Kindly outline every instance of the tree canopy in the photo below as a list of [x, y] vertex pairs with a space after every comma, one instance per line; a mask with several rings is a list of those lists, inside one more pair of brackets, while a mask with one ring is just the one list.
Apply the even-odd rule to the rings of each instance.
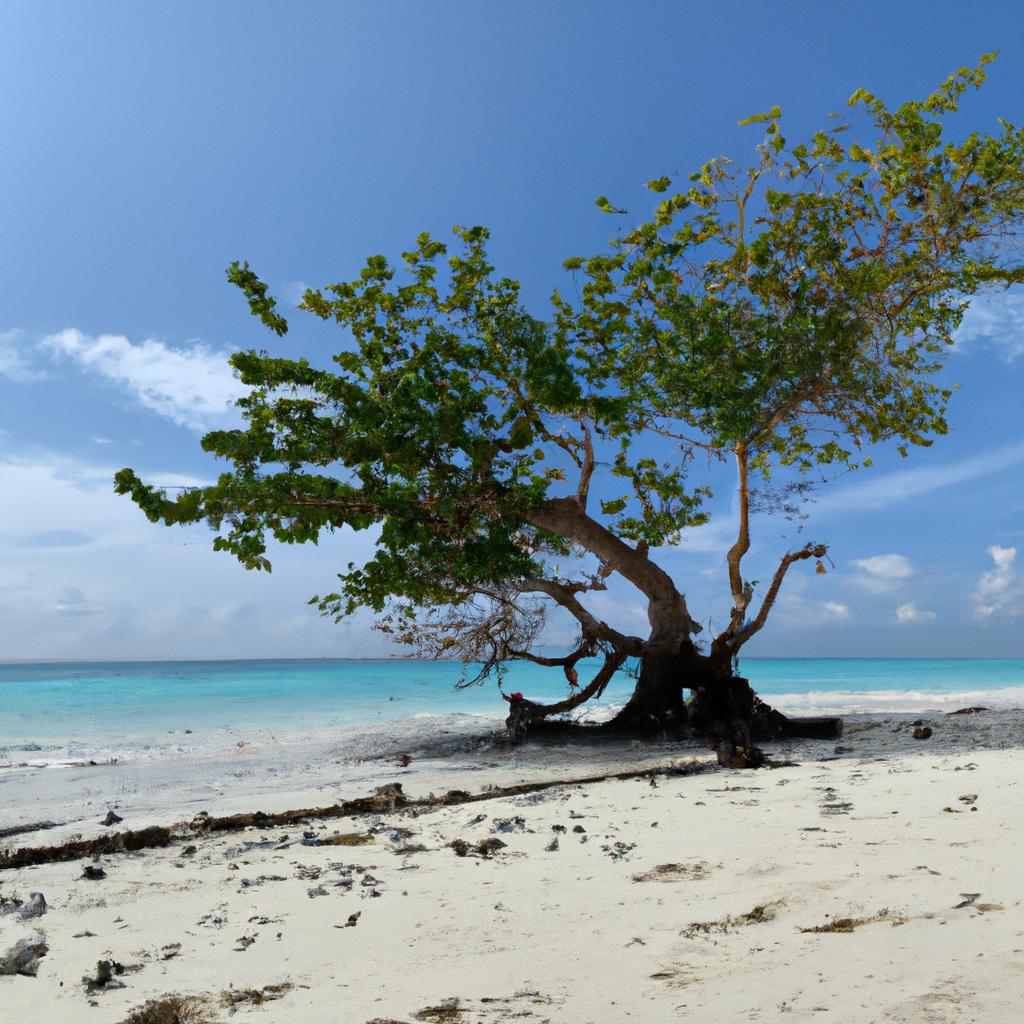
[[[763, 627], [787, 571], [797, 561], [825, 558], [826, 545], [814, 541], [785, 554], [760, 598], [743, 573], [755, 489], [782, 472], [792, 481], [816, 467], [868, 465], [867, 446], [888, 441], [904, 453], [945, 433], [948, 392], [934, 380], [971, 295], [1024, 280], [1018, 245], [1024, 202], [1024, 132], [1004, 121], [993, 134], [973, 132], [952, 140], [949, 122], [969, 88], [981, 86], [991, 55], [953, 74], [933, 95], [892, 108], [862, 88], [851, 97], [851, 126], [836, 119], [804, 141], [787, 139], [778, 107], [740, 122], [760, 135], [746, 166], [716, 157], [682, 183], [665, 176], [647, 183], [657, 205], [639, 222], [601, 196], [596, 205], [625, 224], [602, 254], [566, 260], [572, 279], [545, 314], [526, 310], [517, 281], [498, 276], [488, 260], [486, 228], [456, 229], [454, 246], [422, 233], [397, 264], [373, 255], [354, 279], [307, 291], [299, 308], [343, 329], [332, 368], [258, 351], [239, 352], [230, 360], [250, 392], [239, 401], [245, 427], [206, 434], [202, 448], [231, 465], [215, 484], [171, 496], [123, 469], [115, 482], [155, 523], [209, 523], [218, 533], [212, 544], [252, 569], [269, 569], [267, 542], [306, 543], [343, 526], [379, 530], [372, 559], [342, 570], [336, 591], [314, 599], [324, 613], [340, 617], [366, 606], [379, 614], [381, 627], [423, 653], [495, 667], [520, 657], [562, 668], [573, 686], [577, 661], [600, 650], [606, 659], [599, 677], [553, 709], [561, 711], [600, 691], [624, 659], [690, 650], [723, 675], [744, 643]], [[658, 562], [657, 553], [708, 520], [706, 460], [735, 463], [740, 523], [722, 573], [732, 605], [728, 622], [705, 640], [676, 580]], [[614, 574], [638, 588], [649, 608], [650, 633], [634, 636], [587, 610], [587, 596]], [[289, 323], [249, 264], [236, 262], [227, 272], [259, 320], [280, 337]], [[546, 610], [556, 604], [579, 622], [580, 644], [563, 658], [540, 655]], [[595, 476], [603, 477], [601, 501], [590, 497]]]

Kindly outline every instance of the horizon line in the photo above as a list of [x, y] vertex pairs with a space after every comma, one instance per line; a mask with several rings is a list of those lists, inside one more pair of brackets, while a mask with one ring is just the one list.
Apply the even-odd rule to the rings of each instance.
[[[399, 655], [383, 655], [374, 657], [321, 656], [317, 657], [224, 657], [196, 658], [135, 658], [113, 659], [91, 658], [0, 658], [0, 666], [41, 665], [156, 664], [225, 663], [232, 662], [281, 662], [300, 663], [323, 662], [365, 663], [378, 662], [416, 662], [460, 665], [478, 663], [474, 662], [465, 663], [457, 659], [427, 658]], [[995, 657], [972, 655], [923, 655], [827, 656], [805, 655], [752, 655], [742, 657], [744, 661], [904, 661], [1024, 661], [1024, 655]], [[511, 664], [525, 659], [510, 659], [506, 664]]]

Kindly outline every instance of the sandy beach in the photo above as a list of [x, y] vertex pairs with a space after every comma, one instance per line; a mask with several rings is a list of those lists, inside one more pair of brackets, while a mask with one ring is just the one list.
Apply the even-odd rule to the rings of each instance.
[[6, 103], [0, 342], [0, 1024], [1024, 1024], [1024, 16], [1020, 2], [863, 4], [550, 3], [98, 3], [10, 0], [1, 7]]
[[[4, 839], [11, 850], [190, 820], [202, 809], [215, 814], [322, 806], [398, 783], [411, 800], [459, 789], [472, 794], [525, 782], [562, 782], [539, 791], [448, 806], [380, 807], [378, 813], [211, 834], [184, 828], [168, 848], [0, 871], [0, 894], [10, 912], [0, 916], [0, 955], [22, 937], [46, 941], [35, 975], [0, 978], [5, 1020], [47, 1023], [127, 1020], [132, 1010], [167, 993], [194, 997], [195, 1021], [241, 1017], [282, 1022], [654, 1022], [679, 1019], [961, 1022], [1017, 1020], [1024, 991], [1024, 882], [1013, 865], [1024, 834], [1016, 785], [1024, 763], [1024, 712], [926, 718], [934, 736], [915, 742], [910, 718], [853, 717], [841, 743], [794, 744], [769, 751], [779, 767], [744, 772], [719, 770], [700, 746], [612, 744], [596, 747], [489, 744], [466, 724], [443, 751], [424, 749], [402, 768], [381, 735], [370, 756], [297, 759], [258, 749], [204, 765], [120, 765], [5, 772], [3, 827], [78, 807], [59, 827]], [[564, 780], [647, 768], [664, 773], [578, 784]], [[25, 916], [32, 892], [44, 894], [46, 914]], [[100, 960], [114, 968], [109, 984], [95, 984]], [[108, 828], [99, 824], [109, 807], [125, 820]], [[357, 836], [358, 846], [328, 842], [335, 835]], [[86, 879], [83, 868], [102, 868], [103, 878]]]

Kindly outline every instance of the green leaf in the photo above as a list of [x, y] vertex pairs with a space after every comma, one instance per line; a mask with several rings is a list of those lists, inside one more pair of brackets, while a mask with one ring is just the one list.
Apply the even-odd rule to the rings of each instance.
[[603, 212], [611, 214], [623, 214], [627, 211], [613, 206], [606, 196], [600, 196], [595, 200], [595, 204]]
[[755, 114], [740, 120], [737, 125], [743, 127], [753, 124], [773, 121], [781, 116], [781, 108], [777, 105], [771, 107], [768, 111]]

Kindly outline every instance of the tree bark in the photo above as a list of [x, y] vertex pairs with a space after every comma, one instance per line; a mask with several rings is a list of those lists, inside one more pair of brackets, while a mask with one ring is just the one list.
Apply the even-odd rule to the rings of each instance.
[[[759, 703], [747, 680], [732, 674], [730, 666], [698, 654], [691, 644], [683, 652], [672, 654], [649, 654], [642, 657], [638, 682], [631, 699], [607, 727], [613, 731], [683, 734], [696, 733], [705, 737], [717, 753], [720, 763], [729, 767], [756, 767], [764, 762], [764, 755], [751, 743], [756, 709]], [[693, 691], [693, 700], [688, 704], [683, 700], [684, 689]], [[773, 713], [783, 722], [789, 722], [783, 716]]]
[[695, 656], [690, 650], [681, 653], [644, 655], [641, 660], [637, 685], [629, 701], [609, 725], [613, 729], [620, 728], [656, 731], [680, 730], [688, 721], [682, 691], [693, 675]]
[[764, 756], [755, 744], [759, 742], [798, 738], [821, 739], [839, 739], [843, 734], [843, 720], [837, 717], [812, 717], [791, 719], [761, 700], [745, 678], [736, 675], [729, 669], [719, 669], [704, 686], [696, 690], [689, 708], [689, 722], [696, 731], [705, 735], [717, 751], [719, 762], [728, 767], [757, 767], [764, 762]]
[[752, 736], [757, 698], [747, 679], [732, 674], [731, 665], [716, 665], [709, 659], [707, 672], [702, 685], [696, 686], [689, 716], [691, 727], [705, 735], [716, 750], [719, 762], [726, 767], [757, 767], [764, 762], [764, 756], [752, 741]]

